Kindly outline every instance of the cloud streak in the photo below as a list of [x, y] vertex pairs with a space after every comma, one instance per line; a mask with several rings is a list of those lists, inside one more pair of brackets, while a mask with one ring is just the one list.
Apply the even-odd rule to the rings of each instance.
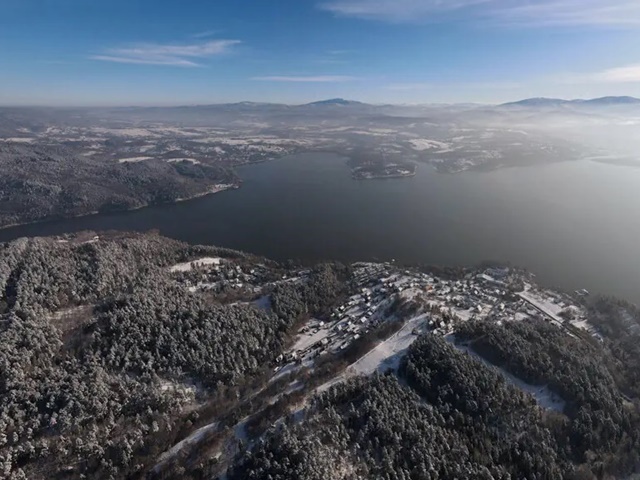
[[321, 75], [317, 76], [264, 76], [254, 77], [251, 79], [255, 81], [274, 82], [310, 83], [331, 83], [346, 82], [356, 80], [357, 77], [337, 75]]
[[596, 79], [604, 83], [640, 83], [640, 64], [622, 67], [609, 69], [595, 75]]
[[322, 9], [341, 16], [400, 23], [412, 23], [430, 21], [435, 22], [454, 19], [461, 21], [479, 21], [514, 26], [615, 26], [640, 27], [640, 2], [636, 0], [538, 0], [534, 1], [512, 0], [323, 0], [317, 5]]
[[580, 84], [617, 84], [640, 83], [640, 64], [637, 64], [607, 69], [598, 72], [571, 74], [565, 75], [558, 77], [558, 83], [573, 85]]
[[103, 54], [93, 55], [89, 57], [94, 60], [128, 64], [153, 65], [184, 67], [195, 67], [200, 66], [200, 60], [228, 53], [232, 47], [242, 42], [238, 40], [215, 40], [201, 43], [181, 45], [145, 43], [128, 47], [107, 49]]
[[208, 38], [214, 36], [221, 34], [220, 30], [208, 30], [206, 31], [198, 32], [191, 35], [191, 38], [198, 39]]

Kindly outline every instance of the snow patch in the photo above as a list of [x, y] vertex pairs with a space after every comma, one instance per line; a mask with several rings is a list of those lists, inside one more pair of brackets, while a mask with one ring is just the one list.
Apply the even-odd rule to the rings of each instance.
[[148, 157], [142, 156], [140, 157], [134, 157], [118, 159], [118, 163], [135, 163], [147, 160], [153, 159], [153, 157]]
[[10, 138], [6, 138], [0, 139], [3, 141], [9, 143], [33, 143], [35, 140], [35, 138], [19, 137], [12, 137]]
[[433, 140], [425, 139], [413, 139], [409, 141], [411, 144], [413, 149], [418, 151], [422, 151], [436, 149], [439, 151], [448, 150], [451, 146], [447, 143]]
[[170, 272], [185, 272], [190, 271], [195, 268], [202, 266], [211, 265], [220, 265], [222, 259], [218, 257], [207, 257], [199, 259], [174, 265], [170, 268]]

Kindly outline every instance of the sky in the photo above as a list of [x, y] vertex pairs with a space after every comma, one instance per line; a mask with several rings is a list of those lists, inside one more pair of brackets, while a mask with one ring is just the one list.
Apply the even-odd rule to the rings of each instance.
[[640, 96], [640, 0], [135, 0], [0, 0], [0, 105], [186, 105], [245, 101], [299, 103], [339, 97], [374, 103], [497, 103], [532, 97], [589, 98], [610, 95]]

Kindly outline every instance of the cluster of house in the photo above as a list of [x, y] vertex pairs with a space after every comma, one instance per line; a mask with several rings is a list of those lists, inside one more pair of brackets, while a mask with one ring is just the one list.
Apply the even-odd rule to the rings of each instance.
[[[436, 334], [446, 335], [454, 331], [457, 322], [487, 318], [500, 322], [519, 321], [535, 318], [542, 318], [555, 323], [558, 317], [554, 312], [576, 310], [576, 320], [580, 320], [584, 314], [565, 297], [548, 297], [545, 308], [533, 299], [517, 293], [511, 286], [525, 284], [529, 279], [527, 274], [506, 268], [492, 268], [468, 273], [459, 279], [449, 280], [416, 271], [403, 270], [391, 264], [362, 263], [354, 265], [354, 277], [358, 293], [352, 296], [334, 310], [327, 320], [313, 319], [300, 333], [298, 341], [288, 355], [278, 359], [280, 365], [292, 362], [310, 365], [319, 354], [339, 352], [389, 318], [387, 314], [388, 307], [398, 298], [416, 301], [420, 307], [420, 314], [426, 315], [422, 328]], [[541, 295], [547, 290], [539, 290]]]
[[206, 264], [206, 268], [202, 268], [203, 265], [194, 264], [192, 269], [181, 271], [176, 280], [187, 287], [189, 291], [212, 291], [217, 293], [226, 290], [235, 290], [246, 289], [252, 292], [259, 292], [264, 284], [270, 272], [268, 268], [262, 265], [258, 265], [244, 266], [221, 258], [218, 262]]

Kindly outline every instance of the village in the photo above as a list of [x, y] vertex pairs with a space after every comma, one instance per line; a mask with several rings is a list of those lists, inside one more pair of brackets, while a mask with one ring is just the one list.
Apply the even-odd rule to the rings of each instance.
[[[420, 334], [428, 332], [445, 337], [452, 337], [459, 322], [487, 319], [498, 323], [527, 321], [539, 318], [563, 329], [571, 336], [581, 332], [600, 339], [600, 334], [586, 320], [586, 312], [579, 302], [579, 298], [589, 294], [585, 289], [570, 295], [539, 287], [535, 282], [535, 276], [520, 269], [494, 267], [466, 270], [462, 274], [445, 276], [397, 265], [393, 262], [381, 263], [361, 263], [353, 264], [352, 295], [338, 305], [324, 318], [312, 317], [302, 326], [290, 348], [273, 359], [274, 380], [305, 367], [312, 368], [319, 357], [338, 355], [363, 337], [378, 330], [389, 322], [397, 322], [408, 335], [395, 335], [385, 341], [378, 360], [364, 370], [382, 369], [391, 355], [407, 348]], [[230, 302], [251, 304], [266, 311], [270, 308], [269, 290], [281, 283], [304, 282], [309, 272], [305, 269], [283, 273], [265, 265], [212, 257], [172, 266], [170, 270], [190, 292], [213, 292], [219, 299], [221, 294]]]
[[[312, 318], [300, 331], [296, 342], [287, 353], [276, 358], [276, 378], [295, 370], [297, 366], [311, 367], [318, 356], [337, 354], [385, 322], [399, 320], [412, 327], [410, 331], [414, 340], [421, 333], [430, 332], [435, 335], [452, 336], [456, 324], [474, 319], [489, 319], [498, 323], [542, 319], [564, 329], [572, 336], [570, 328], [578, 328], [599, 339], [599, 334], [586, 320], [586, 313], [571, 296], [538, 287], [534, 282], [532, 275], [522, 271], [506, 268], [489, 268], [468, 273], [458, 279], [443, 279], [435, 275], [400, 268], [391, 263], [359, 263], [354, 265], [356, 286], [359, 293], [353, 295], [344, 303], [336, 307], [328, 319]], [[398, 304], [411, 305], [400, 313], [392, 308]], [[397, 352], [398, 348], [392, 348], [388, 351]], [[381, 363], [388, 359], [380, 358]]]

